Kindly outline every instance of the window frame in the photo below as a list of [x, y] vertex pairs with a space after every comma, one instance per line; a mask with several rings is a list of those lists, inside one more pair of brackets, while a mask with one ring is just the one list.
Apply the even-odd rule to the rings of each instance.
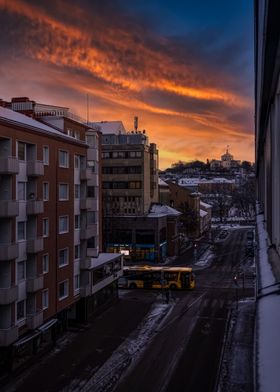
[[[67, 183], [59, 183], [59, 192], [58, 190], [59, 201], [68, 201], [69, 199], [69, 184]], [[61, 188], [62, 190], [64, 185], [65, 186], [66, 192], [66, 197], [63, 196], [65, 195], [61, 195]]]
[[50, 165], [49, 164], [49, 156], [50, 150], [48, 145], [44, 145], [43, 148], [43, 164], [46, 166]]
[[[43, 234], [43, 238], [45, 238], [49, 237], [49, 219], [50, 218], [46, 217], [42, 219], [43, 231], [42, 229]], [[44, 230], [47, 229], [46, 231]]]
[[[59, 282], [58, 287], [58, 300], [61, 301], [65, 299], [69, 296], [69, 279], [66, 279], [66, 280]], [[60, 296], [60, 286], [66, 283], [66, 288], [67, 293], [62, 296]]]
[[[63, 216], [59, 216], [59, 220], [58, 224], [59, 234], [64, 234], [69, 232], [69, 215], [61, 215]], [[66, 225], [68, 227], [61, 229], [61, 223], [63, 219], [65, 219]]]
[[[59, 167], [62, 168], [69, 168], [69, 151], [65, 150], [63, 150], [59, 149], [59, 161], [58, 159]], [[67, 159], [63, 159], [63, 163], [61, 159], [62, 155], [60, 154], [66, 154], [63, 156]]]
[[[65, 266], [69, 265], [69, 248], [67, 247], [63, 248], [58, 250], [58, 267], [61, 268]], [[65, 252], [66, 250], [66, 261], [62, 264], [60, 263], [61, 257], [61, 252]]]

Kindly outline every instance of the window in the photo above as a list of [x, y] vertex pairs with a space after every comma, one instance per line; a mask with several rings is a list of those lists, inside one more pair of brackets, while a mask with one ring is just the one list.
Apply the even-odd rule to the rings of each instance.
[[80, 229], [80, 215], [75, 215], [75, 229]]
[[17, 199], [20, 200], [26, 200], [26, 183], [24, 182], [18, 182], [17, 187]]
[[68, 265], [69, 257], [69, 255], [68, 248], [64, 248], [66, 249], [60, 249], [59, 252], [59, 267], [64, 267], [62, 266]]
[[26, 262], [24, 261], [19, 261], [21, 262], [17, 262], [17, 280], [18, 282], [24, 280], [26, 277]]
[[59, 153], [59, 166], [61, 167], [65, 167], [65, 168], [69, 167], [69, 155], [67, 151], [60, 150]]
[[49, 233], [49, 220], [48, 218], [44, 218], [43, 221], [43, 237], [48, 237]]
[[44, 254], [42, 258], [42, 268], [43, 274], [48, 273], [49, 271], [49, 254]]
[[75, 184], [75, 198], [80, 198], [80, 184]]
[[49, 200], [49, 184], [48, 182], [44, 182], [43, 185], [43, 200], [45, 201]]
[[18, 142], [18, 159], [21, 160], [25, 161], [26, 159], [26, 144], [22, 142]]
[[76, 155], [75, 154], [74, 161], [75, 167], [76, 169], [80, 168], [80, 156]]
[[42, 291], [42, 306], [43, 310], [47, 309], [49, 305], [49, 293], [48, 289], [46, 289]]
[[80, 274], [78, 274], [74, 276], [74, 292], [76, 292], [80, 290]]
[[58, 296], [59, 294], [59, 300], [61, 300], [67, 297], [68, 297], [68, 280], [66, 280], [60, 283], [59, 284], [59, 291]]
[[25, 311], [26, 313], [25, 306], [25, 300], [24, 300], [17, 302], [16, 312], [18, 313], [16, 315], [17, 321], [21, 320], [25, 318]]
[[75, 252], [75, 260], [79, 259], [80, 257], [81, 250], [80, 245], [80, 244], [76, 245], [75, 246], [75, 250], [74, 248]]
[[17, 225], [17, 240], [20, 241], [24, 241], [26, 238], [26, 222], [24, 221], [20, 222], [18, 222]]
[[43, 161], [44, 165], [49, 165], [49, 147], [47, 146], [43, 146]]
[[87, 211], [87, 224], [90, 225], [95, 223], [95, 211]]
[[87, 197], [92, 198], [96, 197], [95, 196], [95, 187], [93, 186], [88, 186], [87, 189]]
[[67, 184], [59, 184], [59, 200], [68, 200], [69, 198], [69, 185]]
[[60, 216], [59, 219], [59, 234], [67, 233], [69, 230], [69, 224], [68, 220], [69, 222], [68, 216]]

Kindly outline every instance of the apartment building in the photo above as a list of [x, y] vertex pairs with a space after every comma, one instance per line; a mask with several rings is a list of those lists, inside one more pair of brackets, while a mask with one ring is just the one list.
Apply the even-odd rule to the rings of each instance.
[[279, 77], [280, 73], [279, 56], [280, 29], [278, 17], [280, 8], [278, 2], [272, 1], [255, 1], [255, 105], [256, 119], [255, 123], [256, 145], [256, 166], [257, 196], [263, 210], [265, 218], [265, 225], [270, 238], [271, 243], [280, 256], [280, 187], [279, 176], [280, 160], [279, 147], [280, 143], [279, 126], [280, 116], [279, 112], [280, 104], [280, 82]]
[[7, 364], [7, 359], [14, 355], [14, 366], [25, 357], [42, 349], [48, 344], [55, 340], [56, 334], [67, 325], [69, 318], [85, 319], [92, 316], [98, 307], [117, 296], [116, 279], [121, 275], [122, 263], [120, 254], [102, 254], [102, 223], [100, 209], [100, 168], [99, 164], [100, 150], [100, 134], [87, 126], [67, 116], [67, 108], [49, 107], [44, 116], [42, 105], [39, 113], [33, 101], [17, 99], [14, 109], [27, 113], [22, 114], [3, 107], [12, 107], [11, 103], [0, 106], [0, 362]]

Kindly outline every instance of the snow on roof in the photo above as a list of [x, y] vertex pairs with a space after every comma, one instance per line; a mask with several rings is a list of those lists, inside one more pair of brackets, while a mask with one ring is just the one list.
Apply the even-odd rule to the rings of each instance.
[[200, 201], [200, 206], [201, 206], [205, 208], [212, 208], [212, 206], [204, 202]]
[[105, 134], [117, 134], [121, 133], [122, 134], [126, 134], [127, 132], [122, 122], [123, 121], [103, 121], [99, 122], [95, 122], [90, 124], [96, 127], [97, 126], [102, 133]]
[[202, 218], [206, 216], [208, 213], [205, 211], [200, 209], [200, 217], [202, 217]]
[[198, 185], [198, 184], [201, 180], [198, 178], [181, 178], [178, 183], [180, 184], [178, 185], [183, 185], [194, 186]]
[[15, 125], [23, 127], [28, 127], [35, 128], [39, 131], [43, 133], [50, 133], [57, 136], [70, 140], [73, 142], [83, 143], [83, 142], [65, 134], [60, 131], [53, 128], [30, 117], [15, 111], [6, 108], [0, 107], [0, 119], [3, 119]]
[[167, 205], [157, 204], [153, 204], [150, 209], [150, 211], [148, 215], [148, 217], [156, 217], [169, 215], [178, 216], [182, 213], [173, 208]]

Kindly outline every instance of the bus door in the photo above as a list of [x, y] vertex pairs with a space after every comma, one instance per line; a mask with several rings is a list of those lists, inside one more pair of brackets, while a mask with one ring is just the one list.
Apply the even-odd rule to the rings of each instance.
[[189, 288], [190, 286], [190, 273], [188, 272], [181, 272], [181, 284], [182, 288]]

